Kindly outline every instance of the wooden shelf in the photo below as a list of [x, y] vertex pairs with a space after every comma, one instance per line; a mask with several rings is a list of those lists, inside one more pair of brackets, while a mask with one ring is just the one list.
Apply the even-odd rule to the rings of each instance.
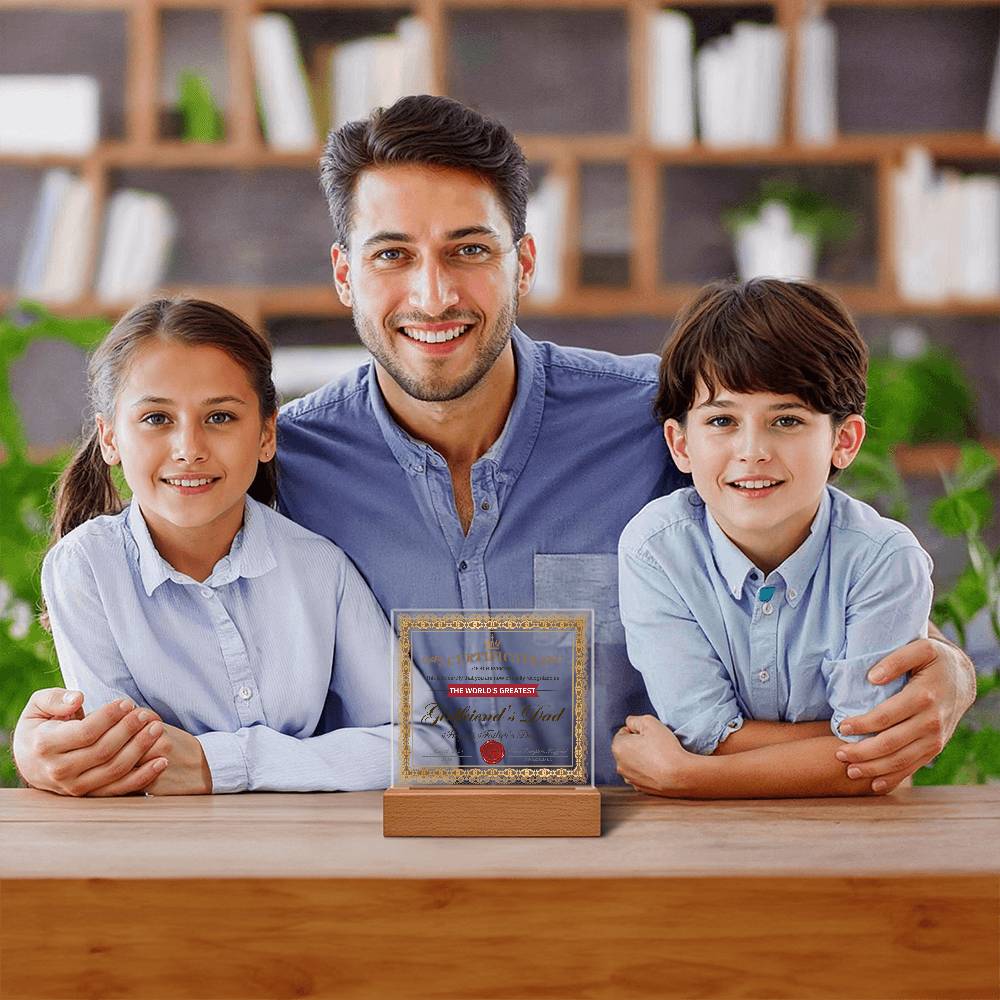
[[[663, 254], [661, 227], [672, 186], [661, 182], [662, 170], [671, 167], [874, 167], [875, 242], [872, 285], [835, 288], [854, 312], [873, 315], [984, 317], [1000, 314], [1000, 300], [923, 304], [904, 301], [894, 292], [891, 172], [909, 145], [921, 144], [937, 159], [968, 161], [994, 171], [1000, 163], [1000, 143], [974, 132], [846, 134], [830, 145], [816, 146], [787, 141], [773, 147], [713, 148], [697, 145], [681, 149], [651, 145], [646, 131], [648, 15], [665, 5], [655, 0], [379, 0], [0, 0], [3, 10], [118, 10], [127, 18], [125, 138], [102, 142], [87, 156], [0, 156], [0, 168], [45, 169], [58, 166], [79, 170], [95, 185], [98, 212], [103, 212], [119, 171], [294, 169], [316, 173], [321, 146], [292, 154], [267, 148], [257, 121], [249, 40], [250, 19], [258, 10], [411, 10], [427, 19], [433, 38], [437, 78], [443, 82], [449, 12], [507, 8], [579, 12], [615, 10], [626, 12], [631, 132], [610, 134], [519, 133], [518, 139], [531, 163], [556, 168], [566, 176], [578, 204], [582, 165], [617, 162], [628, 169], [631, 288], [580, 287], [579, 218], [571, 212], [563, 297], [555, 303], [524, 302], [524, 314], [576, 317], [673, 316], [695, 291], [695, 285], [664, 285], [658, 270]], [[223, 17], [228, 72], [227, 141], [219, 144], [194, 144], [156, 137], [160, 115], [158, 88], [163, 30], [162, 11], [215, 10]], [[201, 286], [191, 291], [227, 302], [255, 321], [281, 316], [343, 317], [347, 314], [328, 285], [264, 286]], [[1000, 0], [830, 0], [830, 6], [961, 8], [998, 5]], [[771, 0], [775, 22], [791, 31], [806, 12], [802, 0]], [[88, 299], [57, 310], [74, 315], [119, 311]], [[745, 0], [693, 0], [682, 8], [746, 7]], [[11, 302], [11, 293], [0, 289], [0, 304]], [[791, 107], [793, 84], [789, 82], [786, 103]]]
[[[917, 477], [939, 477], [942, 472], [949, 473], [954, 471], [957, 466], [960, 452], [960, 445], [952, 443], [942, 442], [897, 447], [894, 456], [896, 465], [902, 475]], [[980, 443], [1000, 462], [1000, 441], [981, 441]]]

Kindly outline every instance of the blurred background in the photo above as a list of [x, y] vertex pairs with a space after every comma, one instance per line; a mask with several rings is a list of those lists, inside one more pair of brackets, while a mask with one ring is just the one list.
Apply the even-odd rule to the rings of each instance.
[[0, 782], [15, 782], [6, 742], [30, 690], [61, 683], [48, 638], [35, 622], [52, 484], [82, 423], [85, 353], [128, 306], [156, 291], [185, 292], [221, 301], [267, 331], [276, 349], [276, 379], [286, 400], [365, 360], [348, 314], [337, 302], [329, 278], [330, 221], [317, 182], [317, 159], [325, 130], [408, 93], [446, 93], [502, 120], [516, 133], [533, 165], [529, 228], [536, 236], [541, 260], [538, 285], [523, 303], [519, 325], [533, 337], [624, 353], [659, 351], [679, 306], [704, 282], [729, 275], [815, 276], [845, 299], [873, 351], [868, 443], [843, 487], [910, 525], [935, 560], [935, 620], [971, 652], [980, 674], [981, 698], [948, 748], [918, 780], [974, 782], [1000, 778], [1000, 536], [995, 517], [1000, 428], [1000, 0], [844, 0], [824, 6], [789, 0], [751, 6], [724, 1], [672, 8], [647, 0], [449, 0], [262, 3], [245, 0], [0, 0]]

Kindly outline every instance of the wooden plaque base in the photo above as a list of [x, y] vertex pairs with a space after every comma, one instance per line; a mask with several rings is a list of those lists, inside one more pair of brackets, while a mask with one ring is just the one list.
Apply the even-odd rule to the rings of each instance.
[[389, 837], [599, 837], [601, 833], [601, 794], [595, 787], [392, 787], [383, 794], [383, 835]]

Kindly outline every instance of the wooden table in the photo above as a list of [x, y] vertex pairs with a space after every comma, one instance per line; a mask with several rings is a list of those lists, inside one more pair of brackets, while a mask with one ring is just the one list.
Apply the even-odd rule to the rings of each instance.
[[387, 840], [382, 837], [379, 793], [72, 800], [28, 790], [0, 790], [0, 995], [6, 1000], [30, 997], [252, 998], [261, 997], [790, 997], [1000, 997], [1000, 785], [977, 788], [912, 789], [877, 799], [707, 803], [661, 800], [615, 790], [604, 794], [604, 836], [593, 840]]

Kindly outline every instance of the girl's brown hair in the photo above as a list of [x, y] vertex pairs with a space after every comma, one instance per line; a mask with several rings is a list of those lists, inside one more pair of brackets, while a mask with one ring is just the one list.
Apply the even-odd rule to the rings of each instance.
[[765, 392], [796, 395], [814, 411], [831, 415], [835, 427], [851, 414], [864, 414], [869, 351], [845, 307], [835, 296], [810, 282], [757, 278], [746, 282], [718, 281], [703, 287], [677, 318], [662, 355], [655, 415], [660, 422], [673, 418], [682, 423], [695, 402], [698, 382], [703, 382], [711, 399], [721, 387], [737, 393]]
[[[157, 299], [133, 308], [117, 322], [90, 358], [88, 370], [89, 422], [84, 429], [84, 440], [56, 484], [52, 544], [78, 526], [99, 515], [117, 513], [124, 507], [108, 466], [102, 457], [95, 415], [113, 416], [118, 395], [134, 356], [150, 340], [172, 341], [191, 346], [210, 346], [222, 350], [243, 369], [258, 398], [262, 418], [269, 418], [278, 410], [278, 398], [272, 379], [272, 361], [269, 342], [237, 315], [219, 305], [201, 299]], [[256, 475], [247, 493], [268, 506], [275, 506], [277, 490], [276, 461], [259, 462]]]

